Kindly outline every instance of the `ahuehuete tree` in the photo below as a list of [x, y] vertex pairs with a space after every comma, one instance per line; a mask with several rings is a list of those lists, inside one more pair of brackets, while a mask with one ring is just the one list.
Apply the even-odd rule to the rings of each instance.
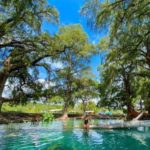
[[65, 118], [67, 117], [68, 109], [69, 106], [74, 104], [74, 100], [73, 96], [77, 88], [78, 88], [77, 83], [76, 84], [78, 78], [82, 77], [82, 72], [89, 68], [89, 64], [88, 62], [90, 57], [93, 53], [95, 49], [94, 50], [94, 46], [89, 42], [87, 35], [83, 30], [81, 26], [77, 24], [78, 25], [71, 25], [60, 28], [59, 32], [58, 33], [58, 40], [59, 44], [61, 47], [65, 47], [65, 52], [60, 54], [58, 58], [58, 59], [62, 64], [62, 69], [56, 72], [57, 79], [56, 82], [57, 91], [59, 95], [63, 98], [64, 102], [63, 118]]
[[139, 100], [140, 98], [140, 103], [142, 111], [143, 110], [147, 110], [150, 115], [150, 89], [149, 91], [150, 87], [150, 79], [148, 78], [138, 78], [138, 82], [139, 81], [137, 85], [137, 89], [136, 94], [138, 98]]
[[[43, 21], [48, 21], [52, 23], [58, 23], [58, 14], [57, 10], [53, 7], [49, 6], [46, 0], [36, 0], [38, 1], [30, 0], [2, 0], [0, 3], [0, 12], [1, 10], [0, 19], [0, 109], [1, 111], [2, 104], [6, 102], [13, 104], [19, 103], [23, 103], [29, 100], [38, 99], [40, 95], [41, 91], [42, 85], [37, 82], [39, 67], [44, 67], [48, 71], [50, 71], [50, 66], [43, 59], [47, 57], [53, 57], [58, 51], [54, 48], [58, 47], [55, 44], [55, 37], [51, 37], [48, 33], [42, 33], [41, 28]], [[13, 85], [12, 94], [9, 98], [3, 97], [4, 88], [9, 85]], [[9, 84], [5, 83], [9, 81]]]
[[81, 79], [80, 77], [77, 81], [77, 87], [78, 87], [74, 94], [74, 98], [78, 101], [76, 102], [82, 101], [83, 109], [83, 113], [84, 115], [87, 109], [87, 106], [88, 102], [95, 99], [99, 97], [98, 89], [98, 85], [99, 85], [97, 81], [90, 79], [92, 78], [83, 77]]
[[[113, 61], [117, 58], [121, 58], [122, 62], [121, 63], [123, 67], [122, 68], [126, 68], [132, 63], [132, 71], [128, 72], [125, 72], [125, 75], [131, 77], [132, 80], [130, 81], [131, 85], [134, 80], [136, 84], [141, 84], [137, 82], [139, 82], [141, 78], [144, 78], [144, 81], [149, 83], [150, 77], [150, 41], [149, 43], [150, 35], [150, 11], [149, 13], [150, 7], [150, 2], [146, 0], [140, 1], [142, 0], [115, 0], [111, 1], [88, 0], [82, 9], [82, 14], [88, 18], [88, 23], [94, 27], [94, 28], [101, 29], [101, 27], [109, 27], [109, 41], [108, 52], [115, 56], [112, 57], [112, 61], [108, 61], [110, 68]], [[121, 74], [114, 69], [115, 75], [119, 76]], [[141, 83], [142, 88], [141, 89], [135, 88], [136, 90], [135, 92], [139, 91], [144, 87]], [[145, 100], [149, 98], [145, 96]], [[130, 87], [128, 84], [128, 90]], [[128, 68], [127, 71], [131, 69]], [[148, 94], [143, 94], [146, 96]], [[147, 93], [147, 91], [143, 92]], [[107, 58], [106, 61], [107, 64]]]
[[137, 90], [138, 78], [131, 74], [135, 68], [134, 64], [128, 60], [126, 60], [126, 64], [124, 64], [122, 57], [115, 57], [115, 50], [110, 50], [108, 54], [107, 55], [105, 64], [103, 64], [103, 66], [101, 69], [101, 75], [100, 92], [101, 101], [100, 102], [101, 105], [106, 105], [106, 106], [122, 108], [125, 106], [126, 106], [127, 110], [128, 118], [132, 116], [136, 116], [137, 114], [135, 110], [134, 109], [134, 103], [137, 98]]

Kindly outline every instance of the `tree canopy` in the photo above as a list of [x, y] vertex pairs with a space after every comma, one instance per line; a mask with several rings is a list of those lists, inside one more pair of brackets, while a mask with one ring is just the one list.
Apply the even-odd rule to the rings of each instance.
[[[47, 70], [50, 69], [46, 63], [42, 61], [45, 57], [52, 57], [55, 52], [54, 41], [55, 39], [47, 33], [42, 33], [41, 28], [43, 21], [49, 21], [52, 23], [58, 23], [58, 14], [57, 10], [53, 7], [48, 5], [46, 0], [41, 0], [37, 1], [31, 0], [22, 1], [13, 0], [9, 0], [11, 1], [5, 0], [7, 1], [1, 1], [0, 4], [1, 13], [0, 16], [0, 72], [0, 106], [5, 102], [15, 103], [28, 101], [31, 98], [40, 96], [39, 93], [42, 86], [37, 82], [36, 82], [38, 74], [38, 67], [43, 67]], [[13, 83], [15, 87], [13, 88], [12, 93], [13, 95], [11, 99], [4, 98], [2, 94], [3, 94], [4, 89], [9, 79], [10, 84]]]
[[[150, 76], [150, 64], [149, 66], [150, 58], [150, 41], [149, 43], [150, 35], [150, 5], [149, 1], [145, 0], [122, 0], [124, 1], [116, 0], [107, 0], [103, 1], [95, 0], [88, 0], [80, 11], [86, 17], [89, 24], [93, 29], [97, 29], [99, 31], [103, 29], [108, 29], [109, 37], [102, 40], [98, 46], [99, 49], [107, 51], [106, 60], [102, 68], [102, 72], [101, 83], [100, 88], [101, 98], [106, 100], [110, 100], [110, 102], [118, 102], [122, 105], [126, 105], [128, 108], [128, 113], [129, 113], [134, 102], [138, 100], [144, 99], [145, 103], [149, 100], [149, 96], [143, 96], [148, 94], [149, 95], [150, 91], [147, 86], [149, 84]], [[148, 90], [144, 90], [146, 86]], [[140, 92], [143, 91], [143, 93]], [[147, 105], [144, 106], [147, 107]]]
[[[3, 103], [8, 102], [12, 104], [25, 103], [29, 101], [39, 100], [43, 99], [56, 101], [60, 98], [64, 103], [64, 114], [67, 114], [68, 107], [80, 99], [84, 105], [84, 112], [86, 109], [86, 102], [100, 95], [100, 99], [99, 106], [117, 107], [122, 109], [126, 107], [128, 115], [136, 115], [135, 107], [135, 103], [142, 103], [150, 114], [150, 87], [149, 89], [150, 81], [150, 2], [146, 0], [87, 0], [81, 10], [81, 14], [86, 17], [89, 26], [96, 31], [106, 30], [108, 32], [107, 36], [103, 37], [97, 45], [91, 44], [88, 36], [80, 24], [68, 25], [59, 27], [58, 32], [52, 35], [50, 33], [42, 31], [43, 23], [48, 22], [52, 24], [59, 24], [59, 14], [55, 7], [51, 6], [46, 0], [18, 0], [1, 0], [0, 3], [0, 64], [0, 110]], [[100, 84], [92, 79], [89, 63], [91, 58], [97, 51], [97, 50], [105, 55], [104, 63], [100, 67]], [[47, 73], [43, 83], [40, 79], [40, 73], [42, 69]], [[3, 93], [6, 89], [11, 91], [11, 95], [8, 97], [4, 97]], [[59, 68], [52, 66], [56, 63], [60, 63], [60, 67]], [[49, 85], [46, 87], [46, 81]]]
[[67, 110], [69, 106], [74, 104], [75, 100], [75, 93], [78, 89], [79, 87], [77, 83], [78, 83], [78, 79], [82, 77], [85, 70], [86, 71], [89, 67], [90, 66], [86, 63], [89, 61], [90, 56], [92, 56], [95, 49], [93, 45], [89, 42], [87, 34], [84, 32], [81, 26], [77, 24], [78, 25], [73, 25], [65, 26], [61, 28], [60, 29], [57, 36], [58, 42], [60, 47], [64, 47], [65, 51], [59, 55], [58, 59], [62, 64], [62, 68], [58, 70], [57, 69], [56, 76], [56, 90], [58, 93], [64, 100], [64, 113], [67, 113]]

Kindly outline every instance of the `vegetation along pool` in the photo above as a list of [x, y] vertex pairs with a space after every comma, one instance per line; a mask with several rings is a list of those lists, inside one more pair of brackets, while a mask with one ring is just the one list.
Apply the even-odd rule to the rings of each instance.
[[[106, 130], [102, 129], [86, 130], [79, 128], [83, 125], [81, 120], [69, 120], [67, 121], [54, 121], [48, 124], [43, 124], [41, 123], [37, 126], [30, 123], [19, 124], [3, 125], [0, 126], [0, 150], [111, 150], [121, 150], [119, 149], [126, 150], [150, 150], [150, 128], [139, 127], [134, 129], [124, 129]], [[94, 120], [91, 124], [106, 123], [114, 121], [110, 120], [105, 121], [101, 120]]]

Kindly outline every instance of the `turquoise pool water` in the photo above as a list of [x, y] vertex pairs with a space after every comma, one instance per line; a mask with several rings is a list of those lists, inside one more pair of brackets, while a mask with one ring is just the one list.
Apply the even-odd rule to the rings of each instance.
[[[4, 125], [0, 125], [0, 150], [150, 150], [150, 128], [146, 127], [141, 127], [133, 129], [103, 130], [98, 129], [88, 130], [88, 131], [78, 127], [83, 125], [80, 120], [70, 120], [68, 121], [55, 121], [47, 125], [40, 124], [37, 126], [30, 124], [32, 123], [18, 124]], [[100, 120], [96, 120], [92, 122], [92, 124], [105, 123], [115, 122], [112, 120], [106, 121]]]

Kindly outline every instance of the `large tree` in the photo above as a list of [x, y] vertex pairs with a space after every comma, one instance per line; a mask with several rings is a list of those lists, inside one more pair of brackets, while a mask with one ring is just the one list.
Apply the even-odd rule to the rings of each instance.
[[[0, 17], [0, 109], [1, 111], [2, 104], [6, 102], [15, 103], [21, 103], [39, 96], [39, 92], [41, 91], [42, 85], [37, 82], [39, 67], [43, 67], [49, 71], [50, 69], [49, 67], [43, 59], [47, 57], [52, 57], [54, 54], [55, 48], [54, 44], [55, 38], [50, 36], [48, 33], [42, 33], [41, 28], [44, 21], [49, 21], [53, 23], [58, 23], [58, 14], [57, 10], [53, 7], [49, 6], [46, 0], [36, 0], [38, 1], [30, 0], [19, 0], [21, 1], [15, 0], [2, 0], [0, 3], [0, 8], [1, 12]], [[4, 88], [6, 88], [6, 82], [12, 85], [13, 84], [12, 94], [9, 98], [3, 97]]]
[[56, 82], [57, 86], [57, 90], [59, 94], [64, 100], [64, 109], [63, 114], [64, 112], [64, 117], [68, 117], [67, 116], [68, 107], [74, 103], [74, 99], [73, 96], [77, 88], [78, 88], [77, 83], [76, 84], [78, 78], [82, 77], [82, 75], [83, 71], [87, 70], [89, 67], [88, 61], [90, 56], [93, 54], [94, 50], [94, 46], [91, 44], [90, 43], [86, 34], [83, 30], [81, 26], [77, 24], [78, 25], [71, 25], [60, 28], [58, 35], [58, 39], [60, 46], [65, 47], [65, 52], [60, 54], [58, 58], [58, 59], [62, 64], [62, 69], [61, 69], [56, 72], [57, 74], [57, 78]]
[[[112, 72], [118, 79], [121, 74], [123, 75], [122, 82], [123, 82], [127, 90], [120, 91], [122, 94], [120, 95], [126, 95], [126, 91], [132, 90], [133, 84], [140, 85], [138, 88], [134, 88], [134, 93], [140, 93], [140, 91], [145, 89], [143, 85], [149, 83], [150, 76], [150, 41], [149, 43], [150, 35], [150, 29], [149, 31], [150, 25], [149, 23], [150, 19], [150, 11], [149, 13], [150, 8], [149, 1], [145, 0], [141, 1], [141, 0], [112, 0], [101, 1], [97, 0], [88, 0], [82, 9], [82, 14], [86, 16], [91, 26], [97, 29], [101, 29], [105, 27], [108, 28], [109, 34], [109, 38], [107, 50], [108, 55], [107, 58], [111, 55], [111, 59], [106, 59], [106, 65], [105, 67], [109, 70], [113, 70], [110, 75], [106, 75], [109, 81], [109, 76], [112, 76]], [[148, 97], [149, 90], [144, 92], [145, 101]], [[120, 82], [118, 82], [116, 88], [119, 91]], [[130, 96], [130, 101], [134, 101], [134, 97]], [[139, 82], [144, 78], [144, 84]], [[124, 73], [124, 75], [120, 71], [122, 70]], [[113, 84], [109, 85], [113, 88]], [[113, 97], [116, 93], [112, 93]], [[118, 65], [120, 68], [118, 72]], [[128, 98], [124, 98], [128, 101]], [[141, 92], [141, 97], [143, 95]], [[113, 67], [112, 69], [112, 65], [114, 65]], [[115, 63], [116, 60], [116, 65]], [[131, 106], [132, 102], [130, 105]]]
[[78, 87], [76, 91], [75, 92], [74, 96], [78, 103], [79, 102], [81, 101], [83, 106], [83, 113], [84, 115], [87, 109], [87, 106], [88, 102], [94, 100], [94, 99], [98, 99], [99, 95], [98, 90], [98, 82], [94, 80], [90, 79], [92, 78], [83, 77], [81, 78], [79, 78], [77, 82], [77, 87]]
[[121, 51], [124, 56], [125, 60], [127, 58], [134, 60], [135, 59], [136, 60], [136, 64], [144, 69], [140, 72], [135, 73], [140, 76], [149, 76], [150, 64], [149, 66], [150, 60], [150, 45], [149, 41], [150, 37], [150, 29], [149, 31], [150, 26], [149, 21], [150, 23], [150, 15], [149, 8], [150, 10], [149, 2], [146, 0], [140, 1], [142, 0], [122, 0], [124, 1], [116, 0], [111, 1], [88, 0], [82, 9], [82, 14], [86, 16], [88, 21], [92, 27], [99, 29], [105, 27], [109, 29], [109, 48], [113, 48], [118, 49], [118, 55], [120, 51]]
[[132, 73], [135, 68], [134, 69], [134, 65], [130, 60], [126, 60], [126, 64], [124, 64], [122, 57], [115, 57], [115, 52], [116, 51], [112, 50], [107, 55], [105, 64], [103, 64], [103, 66], [101, 69], [101, 78], [100, 89], [101, 103], [111, 107], [111, 106], [118, 107], [122, 108], [122, 107], [126, 106], [128, 115], [136, 116], [137, 114], [134, 109], [134, 101], [137, 97], [136, 96], [138, 77], [135, 77]]

